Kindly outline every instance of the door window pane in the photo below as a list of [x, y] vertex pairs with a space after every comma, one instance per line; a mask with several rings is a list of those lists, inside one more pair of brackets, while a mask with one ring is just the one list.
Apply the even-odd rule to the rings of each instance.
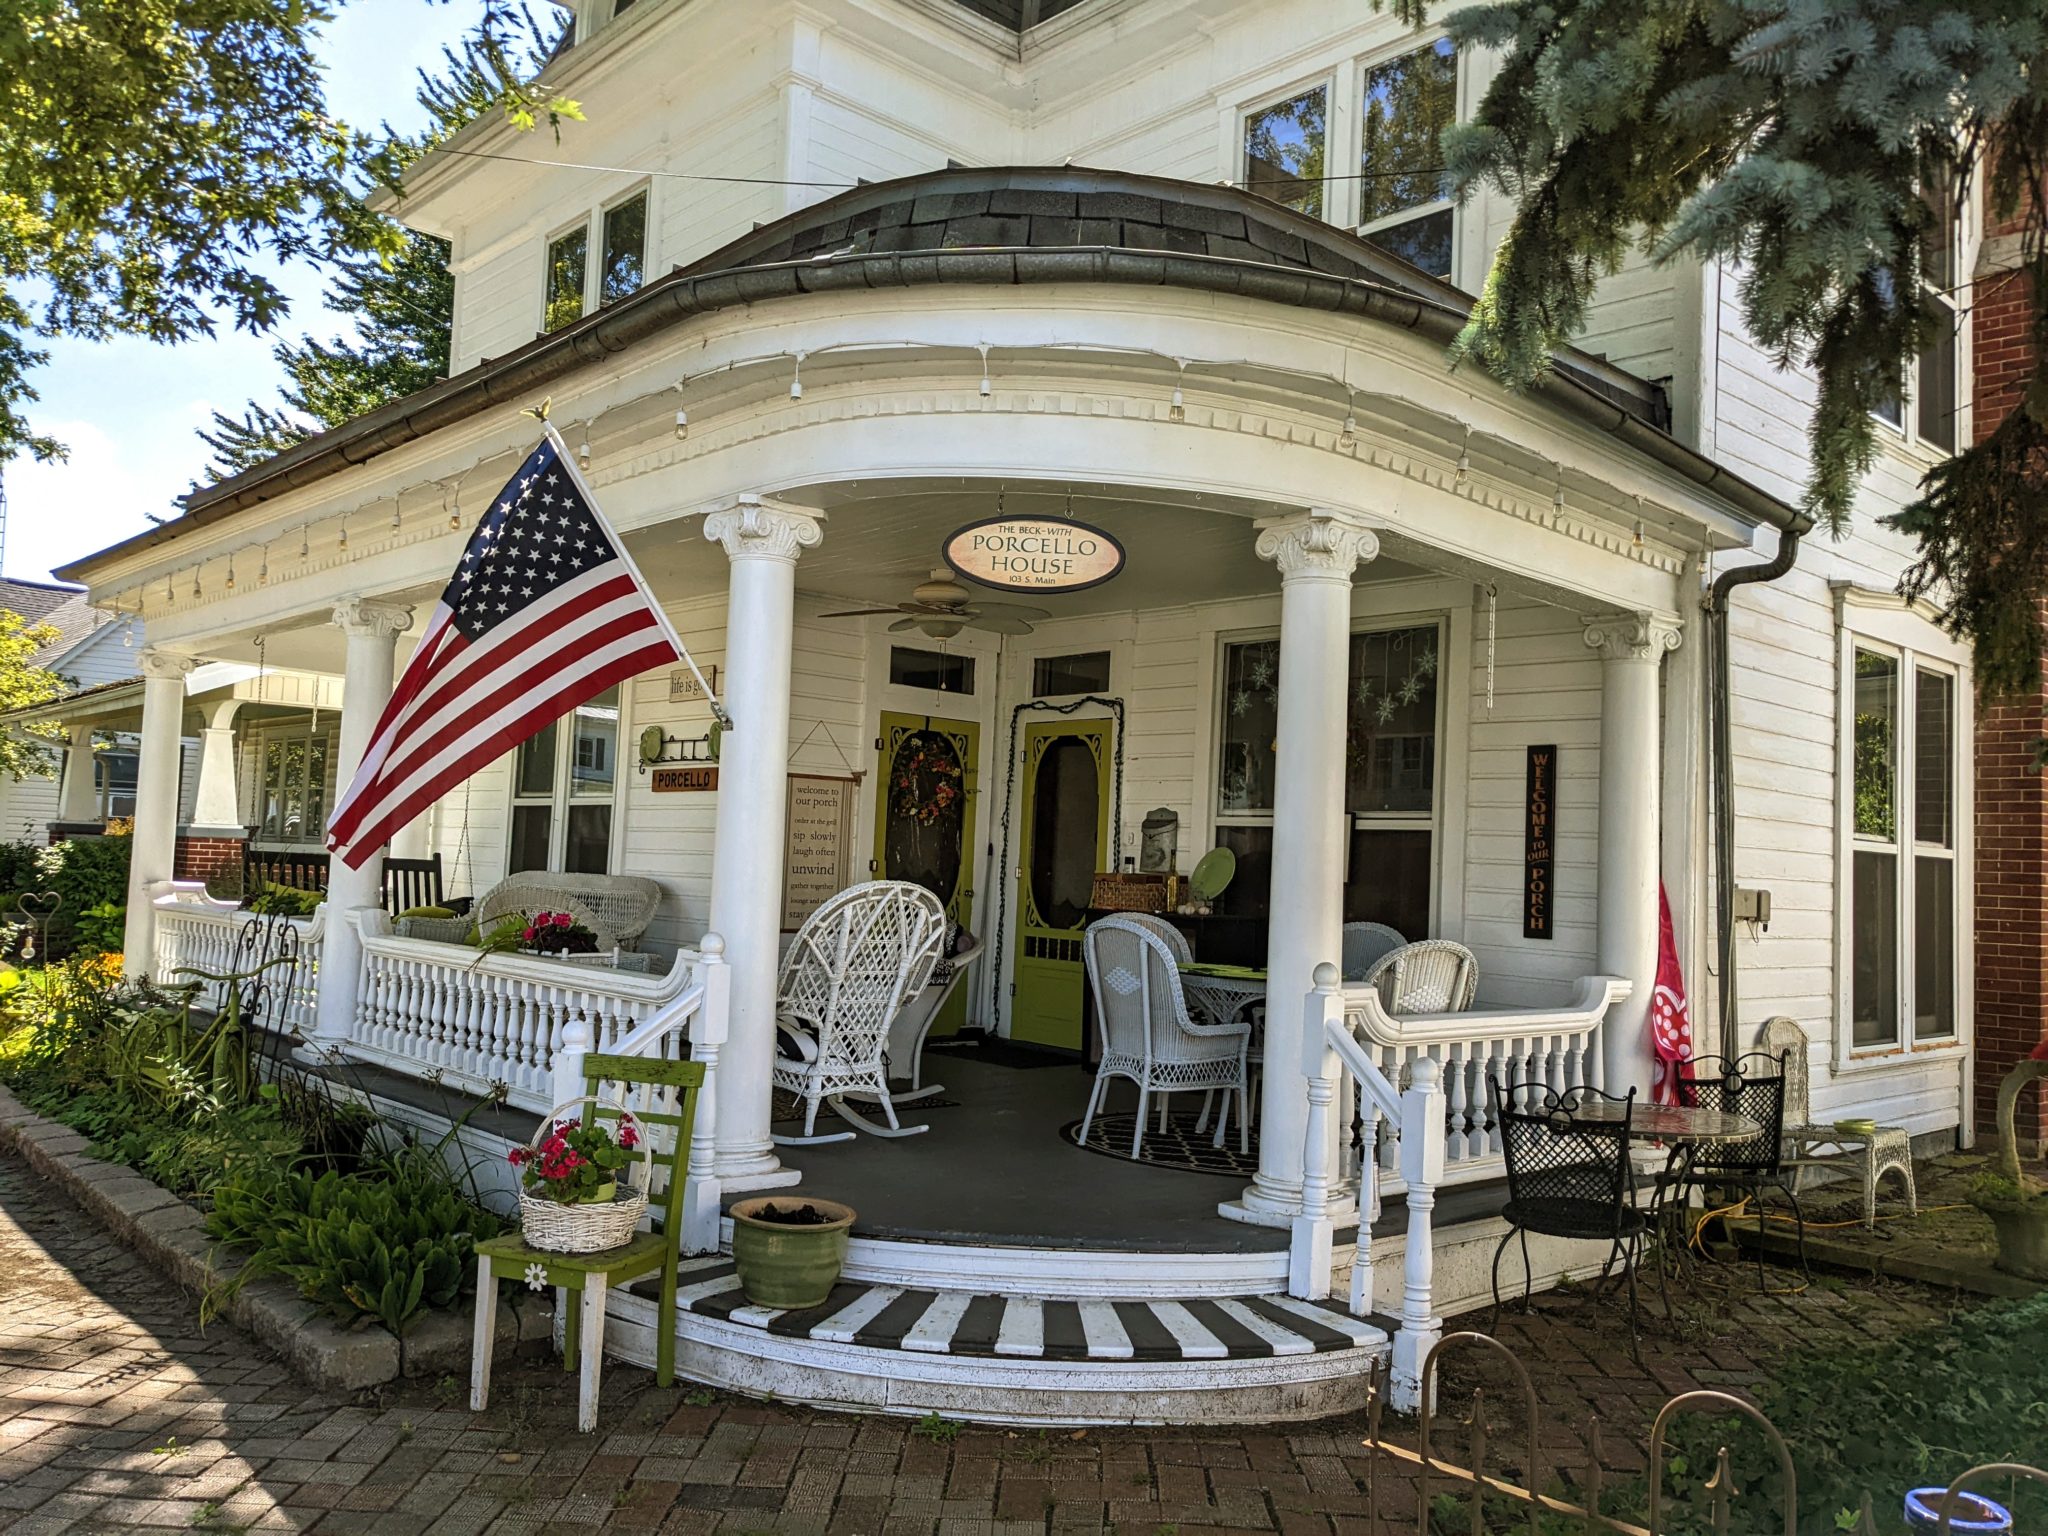
[[547, 257], [546, 286], [543, 329], [550, 331], [566, 326], [581, 317], [584, 309], [589, 236], [587, 228], [578, 228], [549, 243]]
[[509, 870], [514, 873], [535, 870], [546, 870], [549, 866], [549, 841], [552, 809], [549, 804], [515, 806], [512, 813]]
[[566, 838], [563, 868], [570, 873], [605, 873], [608, 867], [612, 808], [608, 802], [603, 804], [576, 804], [567, 809]]
[[1922, 856], [1915, 859], [1914, 944], [1915, 1038], [1921, 1042], [1955, 1035], [1955, 966], [1954, 859], [1943, 856]]
[[1899, 1036], [1897, 939], [1897, 866], [1895, 854], [1858, 848], [1853, 854], [1852, 1037], [1856, 1046], [1892, 1044]]
[[520, 746], [517, 751], [515, 767], [515, 794], [519, 796], [550, 796], [552, 792], [556, 749], [556, 724], [551, 722]]
[[1856, 836], [1891, 841], [1896, 837], [1895, 793], [1896, 771], [1895, 730], [1900, 665], [1893, 656], [1858, 649], [1855, 654], [1853, 748], [1854, 797], [1853, 828]]
[[647, 203], [646, 193], [642, 193], [606, 211], [603, 220], [603, 262], [600, 273], [599, 305], [606, 306], [635, 292], [643, 284]]
[[574, 733], [570, 769], [570, 795], [580, 798], [601, 797], [610, 801], [614, 792], [617, 761], [618, 691], [615, 686], [595, 701], [580, 707], [573, 716]]
[[1292, 98], [1249, 114], [1245, 120], [1244, 141], [1245, 181], [1248, 190], [1314, 217], [1322, 217], [1326, 137], [1327, 89], [1318, 86]]
[[[1449, 196], [1439, 136], [1456, 118], [1457, 78], [1456, 50], [1447, 38], [1371, 68], [1366, 73], [1362, 109], [1360, 224], [1371, 225], [1404, 212], [1446, 202]], [[1452, 217], [1448, 209], [1370, 231], [1369, 239], [1438, 276], [1450, 270]]]
[[1354, 635], [1350, 646], [1346, 808], [1354, 814], [1393, 813], [1427, 814], [1433, 809], [1434, 757], [1437, 710], [1437, 628], [1432, 626]]
[[1279, 644], [1277, 639], [1225, 646], [1223, 673], [1223, 712], [1219, 774], [1219, 810], [1223, 812], [1269, 811], [1273, 804]]
[[1918, 842], [1953, 847], [1954, 753], [1953, 749], [1954, 679], [1949, 675], [1916, 668], [1915, 681], [1915, 782], [1914, 837]]
[[1034, 779], [1030, 881], [1031, 900], [1040, 923], [1051, 928], [1080, 927], [1088, 908], [1095, 874], [1101, 811], [1101, 789], [1098, 761], [1087, 740], [1069, 735], [1052, 742], [1042, 755]]

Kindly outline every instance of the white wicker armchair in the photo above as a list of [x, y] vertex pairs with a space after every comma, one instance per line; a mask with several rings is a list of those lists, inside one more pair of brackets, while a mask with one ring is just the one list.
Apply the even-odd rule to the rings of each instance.
[[539, 911], [565, 911], [596, 934], [599, 949], [631, 948], [652, 922], [662, 894], [661, 886], [652, 879], [636, 876], [525, 871], [508, 876], [483, 896], [473, 912], [480, 932], [488, 933], [493, 923], [513, 913], [532, 914]]
[[1387, 954], [1409, 942], [1398, 930], [1388, 925], [1374, 922], [1352, 922], [1343, 925], [1340, 969], [1342, 978], [1347, 981], [1362, 981], [1374, 965]]
[[1079, 1136], [1084, 1145], [1111, 1078], [1124, 1076], [1138, 1085], [1138, 1102], [1131, 1157], [1141, 1157], [1149, 1095], [1182, 1091], [1224, 1091], [1238, 1095], [1240, 1151], [1248, 1150], [1247, 1053], [1252, 1028], [1248, 1023], [1206, 1024], [1193, 1019], [1181, 985], [1176, 951], [1153, 924], [1113, 915], [1090, 925], [1084, 938], [1084, 958], [1104, 1050]]
[[1470, 1009], [1476, 995], [1477, 977], [1476, 959], [1466, 947], [1449, 940], [1421, 940], [1390, 950], [1369, 968], [1361, 981], [1379, 989], [1383, 1006], [1389, 1014], [1455, 1012]]
[[[907, 1000], [927, 985], [943, 950], [948, 926], [943, 907], [930, 891], [906, 881], [874, 881], [853, 886], [827, 900], [802, 925], [785, 957], [778, 982], [777, 1027], [786, 1050], [773, 1064], [772, 1085], [805, 1100], [804, 1135], [774, 1138], [789, 1145], [852, 1139], [853, 1132], [815, 1134], [816, 1115], [821, 1102], [857, 1128], [885, 1136], [912, 1135], [929, 1128], [900, 1126], [890, 1094], [885, 1053], [890, 1027]], [[879, 1104], [887, 1127], [869, 1120], [847, 1102], [849, 1097]]]
[[1842, 1131], [1831, 1125], [1810, 1123], [1809, 1039], [1799, 1022], [1779, 1015], [1764, 1021], [1757, 1038], [1758, 1050], [1784, 1060], [1785, 1088], [1782, 1133], [1786, 1168], [1791, 1170], [1795, 1190], [1806, 1168], [1830, 1168], [1849, 1172], [1860, 1180], [1866, 1228], [1875, 1226], [1878, 1183], [1887, 1171], [1900, 1175], [1909, 1211], [1917, 1212], [1917, 1191], [1912, 1161], [1910, 1133], [1903, 1128], [1881, 1126], [1866, 1134]]

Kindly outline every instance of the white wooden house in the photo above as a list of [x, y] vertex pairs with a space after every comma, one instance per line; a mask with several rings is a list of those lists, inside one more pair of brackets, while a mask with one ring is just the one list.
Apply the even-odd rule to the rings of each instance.
[[[1967, 1101], [1971, 892], [1968, 657], [1892, 589], [1909, 551], [1876, 522], [1970, 426], [1961, 341], [1921, 364], [1845, 541], [1799, 535], [1808, 389], [1741, 332], [1732, 273], [1686, 261], [1610, 278], [1578, 349], [1526, 398], [1443, 359], [1510, 211], [1492, 196], [1451, 207], [1434, 172], [1434, 131], [1478, 100], [1491, 66], [1364, 4], [1143, 0], [965, 4], [952, 0], [586, 2], [547, 79], [587, 111], [556, 139], [480, 122], [424, 160], [390, 211], [454, 246], [454, 376], [191, 498], [187, 516], [68, 567], [97, 603], [148, 620], [130, 965], [146, 971], [225, 918], [172, 892], [168, 757], [195, 663], [345, 677], [334, 753], [345, 774], [479, 513], [531, 445], [539, 399], [731, 713], [714, 791], [670, 790], [633, 757], [705, 736], [710, 706], [680, 674], [641, 676], [452, 793], [409, 831], [470, 895], [530, 867], [651, 876], [665, 893], [649, 941], [669, 973], [564, 984], [539, 961], [470, 962], [351, 915], [373, 887], [336, 873], [309, 1030], [331, 1048], [545, 1104], [562, 1036], [586, 1015], [604, 1041], [671, 1019], [718, 1068], [699, 1202], [793, 1180], [879, 1211], [924, 1190], [946, 1219], [864, 1225], [851, 1272], [901, 1328], [785, 1335], [692, 1311], [681, 1324], [700, 1375], [818, 1401], [1036, 1418], [1304, 1416], [1352, 1399], [1376, 1330], [1288, 1336], [1266, 1304], [1343, 1291], [1360, 1204], [1383, 1220], [1376, 1277], [1357, 1266], [1355, 1304], [1399, 1318], [1407, 1371], [1439, 1315], [1484, 1294], [1499, 1157], [1485, 1115], [1486, 1076], [1519, 1068], [1646, 1086], [1659, 881], [1667, 886], [1703, 1049], [1716, 1046], [1704, 598], [1715, 576], [1796, 552], [1789, 570], [1730, 594], [1734, 874], [1746, 894], [1738, 1040], [1783, 1013], [1809, 1033], [1818, 1118], [1864, 1112], [1952, 1145]], [[918, 856], [982, 951], [961, 1026], [1044, 1048], [1080, 1047], [1078, 935], [1087, 876], [1136, 857], [1149, 813], [1173, 812], [1177, 868], [1228, 845], [1241, 873], [1223, 902], [1270, 972], [1257, 1168], [1163, 1233], [1143, 1217], [1180, 1199], [1149, 1182], [1123, 1234], [1080, 1214], [1162, 1175], [1057, 1144], [1057, 1116], [1027, 1153], [985, 1102], [932, 1111], [929, 1138], [783, 1154], [769, 1137], [776, 951], [804, 898], [785, 878], [790, 775], [851, 782], [833, 872], [850, 882], [905, 858], [887, 785], [906, 741], [958, 759], [965, 809], [942, 857]], [[1391, 1019], [1355, 993], [1328, 1005], [1363, 1061], [1445, 1120], [1435, 1159], [1354, 1167], [1309, 1085], [1328, 1065], [1295, 1024], [1348, 919], [1461, 941], [1478, 959], [1478, 1011]], [[995, 516], [1062, 519], [1113, 535], [1126, 561], [1105, 584], [1022, 599], [1048, 611], [1024, 634], [833, 615], [907, 601], [956, 529]], [[957, 1349], [971, 1289], [1041, 1317], [1036, 1350]], [[451, 1023], [448, 991], [525, 999], [527, 1025]], [[1531, 749], [1554, 777], [1546, 863], [1531, 864]], [[650, 1313], [624, 1299], [614, 1346], [644, 1354]], [[716, 970], [730, 1010], [675, 1008]], [[1004, 1203], [1019, 1182], [1043, 1198], [1028, 1218]], [[1104, 1301], [1179, 1309], [1148, 1325]]]

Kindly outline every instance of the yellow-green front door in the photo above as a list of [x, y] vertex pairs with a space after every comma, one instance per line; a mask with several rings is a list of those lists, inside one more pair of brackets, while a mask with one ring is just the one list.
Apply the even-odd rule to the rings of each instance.
[[1074, 1050], [1082, 1046], [1082, 938], [1094, 877], [1108, 857], [1112, 754], [1111, 723], [1105, 720], [1072, 720], [1027, 724], [1024, 735], [1017, 911], [1018, 921], [1011, 1032], [1016, 1040]]
[[[909, 881], [932, 891], [944, 905], [949, 919], [962, 928], [971, 928], [979, 730], [976, 723], [886, 711], [881, 718], [874, 873], [880, 878]], [[970, 988], [958, 985], [932, 1026], [934, 1035], [954, 1034], [965, 1020]]]

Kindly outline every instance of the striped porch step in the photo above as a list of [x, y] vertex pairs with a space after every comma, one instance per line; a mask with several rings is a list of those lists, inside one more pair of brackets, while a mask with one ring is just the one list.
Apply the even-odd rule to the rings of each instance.
[[741, 1290], [729, 1255], [685, 1261], [679, 1275], [678, 1312], [761, 1330], [779, 1338], [939, 1356], [1045, 1361], [1176, 1362], [1258, 1360], [1381, 1348], [1387, 1337], [1377, 1326], [1333, 1306], [1280, 1296], [1059, 1300], [842, 1282], [821, 1307], [789, 1311], [750, 1306]]

